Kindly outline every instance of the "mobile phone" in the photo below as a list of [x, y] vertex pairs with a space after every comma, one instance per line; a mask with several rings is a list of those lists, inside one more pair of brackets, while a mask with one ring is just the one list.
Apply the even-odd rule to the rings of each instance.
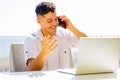
[[62, 19], [58, 18], [59, 25], [63, 27], [64, 28], [66, 28], [66, 24], [64, 20], [63, 22]]

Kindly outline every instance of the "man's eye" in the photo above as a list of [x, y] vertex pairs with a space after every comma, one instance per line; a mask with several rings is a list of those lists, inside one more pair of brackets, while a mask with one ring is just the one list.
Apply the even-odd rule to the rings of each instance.
[[50, 23], [51, 21], [52, 23], [51, 19], [50, 21], [46, 21]]
[[56, 18], [55, 21], [58, 21], [58, 18]]
[[51, 20], [46, 21], [49, 22], [49, 23], [53, 21]]

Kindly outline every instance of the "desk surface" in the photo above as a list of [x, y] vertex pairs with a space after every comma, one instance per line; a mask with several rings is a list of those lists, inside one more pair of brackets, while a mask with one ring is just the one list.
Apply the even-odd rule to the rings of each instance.
[[77, 76], [69, 74], [61, 73], [56, 70], [57, 71], [35, 71], [21, 72], [1, 72], [0, 75], [0, 80], [120, 80], [120, 70], [119, 68], [118, 72], [114, 73], [101, 74], [87, 75], [75, 75]]

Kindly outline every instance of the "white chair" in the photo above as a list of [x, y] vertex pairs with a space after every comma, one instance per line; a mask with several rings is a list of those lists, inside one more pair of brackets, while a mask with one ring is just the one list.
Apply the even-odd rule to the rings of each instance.
[[10, 71], [13, 72], [27, 71], [27, 69], [25, 65], [24, 51], [24, 44], [22, 43], [13, 43], [12, 45], [11, 43], [10, 50], [10, 57], [9, 55], [10, 61]]
[[[10, 71], [13, 72], [27, 71], [27, 69], [25, 65], [24, 51], [24, 44], [22, 43], [12, 43], [10, 47], [10, 57], [9, 55], [10, 59]], [[74, 66], [73, 61], [73, 59], [72, 56], [73, 58], [72, 54], [68, 54], [70, 55], [70, 67], [73, 68]]]

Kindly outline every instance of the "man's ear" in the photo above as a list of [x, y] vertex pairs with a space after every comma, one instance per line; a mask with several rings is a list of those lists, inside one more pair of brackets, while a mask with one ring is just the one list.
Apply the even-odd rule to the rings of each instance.
[[37, 18], [37, 22], [40, 23], [40, 19]]

